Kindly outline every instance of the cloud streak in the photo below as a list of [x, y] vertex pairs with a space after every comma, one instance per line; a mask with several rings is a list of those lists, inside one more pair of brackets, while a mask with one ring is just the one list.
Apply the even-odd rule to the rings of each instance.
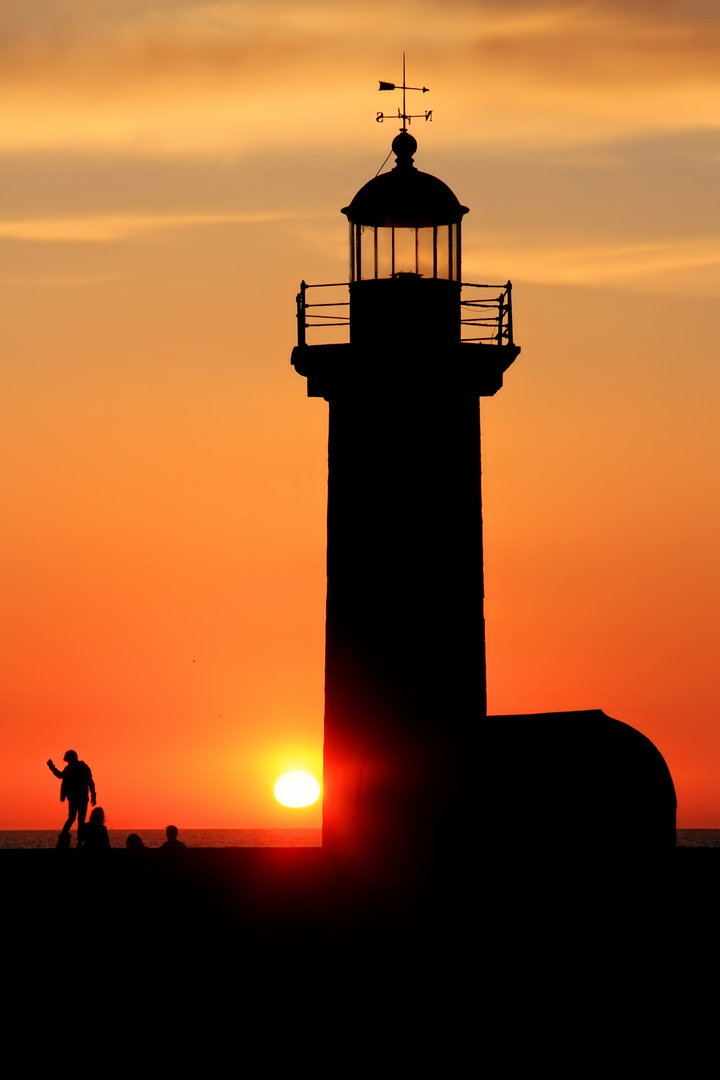
[[104, 242], [125, 239], [161, 230], [223, 224], [253, 224], [301, 218], [296, 212], [264, 212], [209, 214], [119, 215], [110, 214], [73, 218], [54, 218], [30, 219], [18, 221], [0, 220], [0, 238], [27, 241], [63, 241]]
[[[536, 246], [531, 248], [509, 245], [495, 249], [464, 249], [464, 277], [468, 279], [492, 268], [512, 266], [514, 277], [519, 280], [547, 284], [627, 285], [648, 284], [654, 276], [720, 268], [720, 235], [671, 242], [615, 244], [598, 243], [580, 246]], [[671, 286], [680, 292], [693, 291], [697, 285], [696, 280], [684, 282], [681, 276], [672, 281], [661, 282], [666, 287]], [[706, 283], [717, 292], [718, 280], [710, 280]]]

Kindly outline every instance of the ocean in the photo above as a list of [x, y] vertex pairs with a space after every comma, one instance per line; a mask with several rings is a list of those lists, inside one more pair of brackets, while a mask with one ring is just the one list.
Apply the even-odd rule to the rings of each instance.
[[[318, 828], [279, 828], [275, 829], [236, 829], [214, 830], [188, 829], [180, 831], [178, 838], [191, 848], [289, 847], [322, 847], [322, 830]], [[58, 830], [0, 830], [0, 849], [38, 849], [55, 848], [58, 837]], [[148, 848], [158, 848], [166, 841], [165, 829], [136, 829], [118, 830], [108, 829], [111, 848], [124, 848], [128, 834], [135, 832]], [[72, 829], [72, 847], [76, 842], [76, 830]]]
[[[180, 832], [179, 837], [188, 847], [205, 848], [276, 847], [322, 847], [322, 830], [309, 828], [280, 828], [276, 829], [235, 829], [213, 830], [188, 829]], [[55, 848], [58, 836], [58, 830], [0, 830], [0, 849], [34, 849]], [[677, 829], [676, 839], [678, 847], [693, 847], [720, 848], [720, 829]], [[108, 830], [112, 848], [124, 848], [128, 833], [136, 832], [142, 839], [146, 847], [157, 848], [166, 840], [164, 829]], [[76, 835], [73, 829], [72, 846], [76, 841]]]
[[720, 848], [720, 829], [676, 829], [676, 843], [678, 847], [693, 847]]

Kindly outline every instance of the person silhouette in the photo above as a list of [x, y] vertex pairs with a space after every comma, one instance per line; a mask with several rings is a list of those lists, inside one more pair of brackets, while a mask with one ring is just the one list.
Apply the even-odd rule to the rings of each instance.
[[105, 825], [104, 809], [96, 806], [92, 811], [88, 821], [83, 828], [82, 849], [95, 852], [104, 851], [109, 851], [111, 846], [107, 829]]
[[178, 831], [177, 827], [173, 825], [166, 826], [166, 840], [161, 846], [160, 850], [170, 853], [178, 852], [186, 849], [187, 845], [177, 839], [178, 835]]
[[89, 795], [93, 806], [96, 806], [96, 791], [91, 770], [85, 762], [78, 759], [77, 753], [73, 750], [67, 750], [63, 759], [67, 764], [63, 770], [57, 769], [51, 758], [47, 762], [48, 767], [61, 781], [60, 800], [68, 802], [68, 817], [61, 831], [58, 846], [65, 846], [64, 839], [77, 817], [78, 825], [78, 847], [82, 842], [82, 836], [86, 815]]

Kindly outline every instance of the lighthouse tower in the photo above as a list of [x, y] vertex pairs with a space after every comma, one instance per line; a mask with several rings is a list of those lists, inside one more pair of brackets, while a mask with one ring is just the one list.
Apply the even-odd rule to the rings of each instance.
[[[520, 349], [513, 342], [510, 286], [462, 285], [461, 223], [468, 210], [443, 181], [416, 168], [417, 143], [404, 124], [392, 144], [395, 166], [366, 183], [343, 210], [350, 224], [350, 282], [327, 287], [302, 284], [298, 299], [298, 340], [291, 363], [307, 381], [308, 395], [329, 401], [323, 847], [341, 859], [387, 867], [429, 852], [461, 832], [472, 782], [473, 746], [486, 711], [479, 397], [495, 394]], [[317, 327], [344, 324], [347, 341], [316, 343]]]

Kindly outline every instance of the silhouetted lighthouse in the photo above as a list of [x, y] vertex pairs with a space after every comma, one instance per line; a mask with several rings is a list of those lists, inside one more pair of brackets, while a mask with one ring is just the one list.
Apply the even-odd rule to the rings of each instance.
[[[468, 210], [443, 181], [414, 167], [417, 142], [404, 127], [394, 140], [395, 168], [370, 180], [343, 210], [350, 223], [350, 299], [337, 291], [349, 286], [301, 286], [298, 302], [298, 345], [292, 352], [292, 365], [307, 379], [308, 395], [329, 401], [328, 506], [323, 846], [358, 858], [369, 851], [388, 860], [432, 848], [433, 834], [450, 835], [464, 819], [473, 742], [486, 709], [479, 397], [494, 394], [520, 349], [513, 343], [510, 282], [502, 286], [461, 286], [461, 221]], [[305, 333], [324, 324], [349, 323], [349, 343], [311, 344]]]
[[[511, 287], [461, 283], [461, 222], [468, 211], [444, 182], [415, 168], [416, 141], [407, 130], [404, 76], [402, 128], [392, 143], [396, 166], [366, 183], [343, 210], [350, 223], [350, 284], [311, 286], [303, 282], [298, 297], [298, 341], [291, 362], [307, 380], [308, 395], [329, 401], [328, 506], [323, 845], [330, 855], [386, 885], [429, 871], [441, 883], [452, 865], [462, 877], [469, 843], [514, 856], [516, 843], [528, 854], [664, 851], [674, 847], [676, 802], [672, 779], [662, 755], [645, 735], [598, 710], [486, 717], [479, 397], [494, 395], [520, 350], [513, 342]], [[349, 329], [349, 341], [313, 344], [306, 335], [320, 327]]]

